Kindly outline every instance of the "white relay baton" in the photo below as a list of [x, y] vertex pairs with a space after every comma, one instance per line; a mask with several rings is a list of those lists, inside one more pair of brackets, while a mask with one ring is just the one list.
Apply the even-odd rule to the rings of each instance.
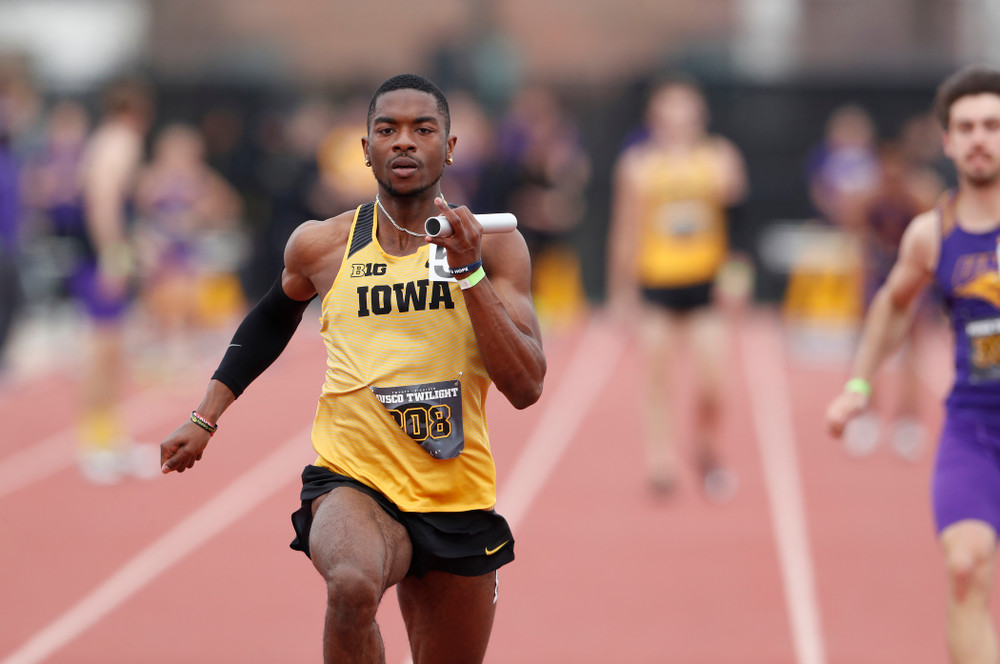
[[[481, 225], [485, 234], [509, 232], [516, 228], [517, 224], [515, 215], [510, 213], [487, 213], [473, 215]], [[444, 215], [429, 217], [425, 222], [425, 231], [428, 236], [435, 237], [448, 237], [454, 233], [450, 223]]]

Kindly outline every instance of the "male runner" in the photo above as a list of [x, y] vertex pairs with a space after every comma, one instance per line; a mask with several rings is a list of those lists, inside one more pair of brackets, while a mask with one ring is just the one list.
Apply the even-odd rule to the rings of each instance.
[[90, 357], [83, 376], [82, 419], [78, 460], [84, 477], [96, 484], [115, 483], [124, 475], [155, 476], [155, 447], [134, 444], [119, 412], [119, 402], [127, 368], [124, 336], [126, 319], [138, 275], [131, 219], [135, 180], [143, 159], [145, 137], [153, 118], [154, 108], [152, 95], [145, 83], [135, 80], [121, 80], [110, 85], [105, 95], [105, 116], [88, 141], [81, 164], [82, 208], [85, 222], [80, 258], [71, 279], [71, 288], [92, 321]]
[[1000, 275], [997, 263], [997, 244], [1000, 237], [1000, 70], [976, 67], [954, 73], [939, 87], [934, 107], [944, 130], [944, 148], [959, 176], [957, 190], [945, 195], [935, 210], [917, 216], [905, 230], [897, 259], [884, 285], [878, 290], [867, 313], [862, 338], [853, 363], [853, 376], [827, 409], [829, 431], [839, 437], [848, 421], [862, 413], [868, 405], [871, 382], [880, 366], [904, 338], [920, 293], [932, 281], [937, 283], [947, 308], [955, 339], [955, 382], [946, 402], [946, 414], [934, 471], [933, 498], [935, 518], [948, 578], [947, 633], [951, 660], [957, 664], [998, 662], [997, 639], [988, 608], [1000, 520]]
[[[327, 220], [306, 222], [289, 238], [281, 278], [241, 324], [197, 411], [162, 443], [163, 472], [184, 471], [200, 459], [221, 414], [283, 350], [311, 297], [322, 296], [321, 330], [328, 352], [328, 372], [315, 417], [313, 443], [319, 457], [303, 471], [302, 508], [292, 516], [297, 536], [292, 546], [308, 554], [328, 586], [324, 642], [325, 662], [383, 662], [385, 657], [375, 616], [383, 592], [394, 584], [416, 664], [483, 661], [495, 612], [498, 568], [514, 558], [514, 541], [506, 521], [495, 512], [495, 470], [489, 447], [484, 411], [486, 391], [492, 382], [516, 408], [526, 408], [540, 397], [546, 365], [530, 293], [530, 260], [520, 233], [486, 235], [467, 207], [451, 208], [440, 195], [440, 179], [455, 150], [447, 101], [439, 89], [421, 76], [406, 74], [387, 79], [372, 96], [362, 149], [378, 184], [377, 200]], [[456, 230], [449, 238], [428, 238], [422, 233], [425, 219], [444, 214]], [[446, 249], [446, 260], [440, 264], [439, 249]]]

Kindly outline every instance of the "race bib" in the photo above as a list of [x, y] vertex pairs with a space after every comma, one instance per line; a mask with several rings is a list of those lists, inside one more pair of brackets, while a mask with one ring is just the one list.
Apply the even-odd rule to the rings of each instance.
[[444, 281], [453, 282], [454, 278], [451, 274], [447, 256], [445, 248], [430, 243], [429, 248], [428, 271], [428, 278], [430, 282], [439, 281]]
[[966, 322], [965, 330], [969, 345], [969, 351], [970, 381], [977, 383], [988, 382], [1000, 380], [1000, 318], [993, 318]]
[[711, 211], [704, 202], [696, 200], [681, 200], [660, 205], [657, 218], [657, 228], [661, 235], [680, 239], [689, 237], [707, 231], [711, 226]]
[[462, 415], [461, 383], [457, 380], [424, 384], [384, 388], [370, 387], [372, 391], [403, 431], [435, 459], [449, 459], [457, 457], [464, 448], [464, 433]]

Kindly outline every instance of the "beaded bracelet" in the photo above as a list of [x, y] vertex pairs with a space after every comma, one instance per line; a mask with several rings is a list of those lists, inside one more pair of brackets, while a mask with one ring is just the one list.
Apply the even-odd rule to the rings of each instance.
[[471, 288], [480, 282], [486, 275], [485, 271], [481, 266], [464, 279], [458, 280], [458, 282], [462, 290], [465, 290]]
[[190, 421], [209, 433], [211, 437], [213, 436], [219, 425], [211, 423], [208, 419], [201, 415], [196, 411], [192, 411]]
[[482, 260], [480, 259], [468, 265], [457, 268], [450, 268], [449, 272], [452, 276], [456, 276], [474, 272], [476, 270], [482, 266]]

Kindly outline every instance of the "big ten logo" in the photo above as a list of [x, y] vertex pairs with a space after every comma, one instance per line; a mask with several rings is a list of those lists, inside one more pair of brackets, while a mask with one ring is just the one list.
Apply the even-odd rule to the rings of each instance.
[[444, 404], [434, 405], [414, 404], [406, 407], [389, 410], [391, 415], [401, 429], [414, 440], [419, 442], [428, 438], [437, 439], [449, 438], [452, 430], [450, 407]]
[[363, 264], [352, 264], [350, 275], [353, 278], [359, 277], [380, 276], [385, 275], [387, 270], [387, 264], [379, 263], [367, 263]]

